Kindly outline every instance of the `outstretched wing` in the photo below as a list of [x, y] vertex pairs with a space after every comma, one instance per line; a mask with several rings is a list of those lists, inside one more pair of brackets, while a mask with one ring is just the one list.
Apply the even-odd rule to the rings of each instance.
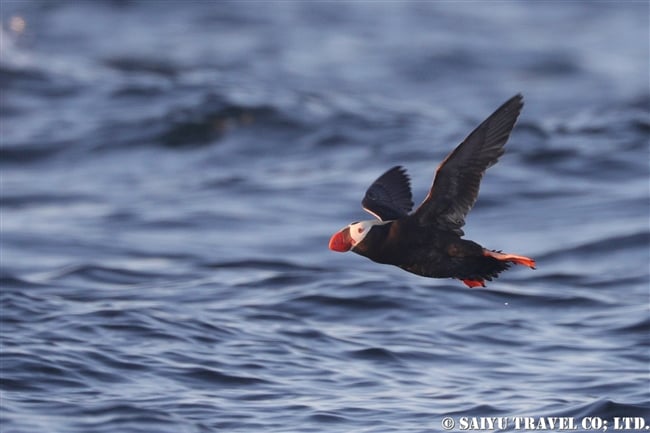
[[410, 181], [405, 169], [400, 166], [395, 166], [380, 176], [368, 189], [362, 201], [362, 205], [365, 210], [383, 221], [392, 220], [397, 219], [408, 214], [411, 210], [413, 206], [412, 195], [410, 185]]
[[504, 146], [508, 139], [523, 106], [523, 97], [518, 94], [506, 102], [476, 128], [455, 150], [450, 153], [440, 165], [437, 170], [433, 184], [426, 198], [413, 215], [421, 225], [429, 225], [434, 224], [460, 235], [464, 234], [461, 228], [465, 223], [465, 218], [473, 206], [477, 198], [481, 180], [486, 169], [495, 164], [504, 152]]

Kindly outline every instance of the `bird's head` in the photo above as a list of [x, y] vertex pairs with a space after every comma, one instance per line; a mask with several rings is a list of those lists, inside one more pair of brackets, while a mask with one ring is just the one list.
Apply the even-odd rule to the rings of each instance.
[[367, 220], [353, 223], [334, 234], [329, 241], [329, 248], [334, 251], [341, 252], [347, 252], [363, 241], [373, 227], [373, 226], [378, 225], [385, 224], [385, 222], [378, 220]]

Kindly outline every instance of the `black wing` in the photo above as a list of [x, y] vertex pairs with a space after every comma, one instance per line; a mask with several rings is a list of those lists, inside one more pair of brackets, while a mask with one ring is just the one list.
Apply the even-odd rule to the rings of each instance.
[[413, 206], [412, 195], [410, 185], [410, 181], [405, 169], [400, 166], [397, 166], [392, 168], [379, 177], [368, 189], [362, 201], [362, 205], [364, 209], [378, 218], [383, 221], [392, 220], [397, 219], [408, 214], [411, 210]]
[[481, 180], [486, 169], [495, 164], [504, 152], [504, 145], [508, 139], [523, 106], [523, 97], [519, 93], [506, 102], [484, 121], [453, 151], [446, 158], [438, 167], [433, 184], [426, 198], [414, 214], [420, 224], [425, 225], [434, 224], [463, 236], [461, 228], [465, 223], [465, 218], [473, 206], [477, 198]]

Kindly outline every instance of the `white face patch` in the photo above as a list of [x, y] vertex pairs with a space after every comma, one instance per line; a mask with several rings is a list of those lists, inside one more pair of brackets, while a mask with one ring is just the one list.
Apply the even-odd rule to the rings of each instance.
[[349, 231], [350, 237], [354, 246], [362, 242], [369, 232], [373, 226], [386, 224], [391, 221], [369, 220], [358, 222], [349, 225]]

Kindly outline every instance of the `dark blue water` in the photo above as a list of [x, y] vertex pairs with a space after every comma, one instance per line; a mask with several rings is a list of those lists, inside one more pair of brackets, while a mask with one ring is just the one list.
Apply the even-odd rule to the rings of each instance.
[[[612, 424], [614, 417], [643, 417], [650, 424], [649, 32], [648, 2], [318, 2], [2, 1], [0, 68], [1, 136], [1, 432], [435, 432], [445, 417], [518, 416], [563, 416], [600, 418]], [[479, 200], [465, 227], [467, 237], [491, 248], [535, 257], [538, 270], [513, 269], [482, 289], [467, 289], [458, 281], [425, 279], [352, 255], [329, 252], [328, 236], [349, 222], [366, 218], [359, 205], [366, 188], [385, 169], [402, 163], [412, 174], [416, 202], [425, 196], [438, 162], [482, 119], [518, 91], [527, 101], [504, 158], [485, 176]]]

